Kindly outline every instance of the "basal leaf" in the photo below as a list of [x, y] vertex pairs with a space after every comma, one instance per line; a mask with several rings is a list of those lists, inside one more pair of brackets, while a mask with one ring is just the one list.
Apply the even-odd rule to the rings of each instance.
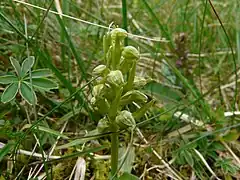
[[14, 83], [13, 83], [6, 87], [6, 88], [3, 93], [1, 97], [1, 101], [4, 103], [6, 103], [12, 100], [16, 95], [18, 91], [19, 85], [19, 84], [20, 83], [16, 82]]
[[21, 74], [21, 69], [20, 65], [18, 61], [12, 57], [10, 57], [10, 61], [15, 70], [17, 75], [20, 76]]
[[22, 77], [26, 75], [27, 73], [32, 67], [35, 61], [35, 57], [33, 56], [31, 56], [27, 58], [23, 61], [21, 69], [21, 75]]
[[19, 81], [18, 80], [18, 78], [16, 76], [12, 75], [6, 75], [4, 76], [0, 76], [0, 84], [9, 84], [15, 82]]
[[[39, 78], [52, 76], [52, 74], [50, 70], [48, 69], [36, 69], [38, 70], [33, 70], [31, 76], [32, 74], [32, 78]], [[29, 75], [28, 77], [25, 78], [28, 79], [29, 79]]]
[[20, 85], [20, 93], [23, 98], [30, 104], [32, 105], [36, 103], [37, 101], [36, 95], [35, 93], [28, 84], [23, 81]]
[[[36, 78], [32, 79], [32, 81], [33, 86], [34, 86], [38, 88], [47, 89], [45, 90], [54, 89], [58, 88], [58, 87], [57, 83], [51, 80], [44, 78]], [[26, 82], [30, 83], [29, 81]]]

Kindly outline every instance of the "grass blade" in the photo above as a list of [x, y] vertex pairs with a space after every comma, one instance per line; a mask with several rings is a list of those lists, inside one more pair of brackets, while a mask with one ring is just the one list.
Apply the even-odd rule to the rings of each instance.
[[[127, 0], [122, 0], [122, 14], [123, 28], [124, 29], [127, 31], [128, 31], [127, 14]], [[127, 36], [124, 40], [125, 47], [126, 46], [128, 45], [128, 41]]]
[[82, 74], [82, 79], [87, 80], [85, 66], [83, 61], [80, 57], [78, 52], [77, 52], [73, 42], [72, 41], [66, 29], [63, 21], [59, 16], [58, 14], [57, 16], [56, 16], [59, 23], [62, 29], [66, 39], [68, 43], [77, 62], [79, 68]]
[[[34, 128], [40, 131], [47, 132], [45, 133], [53, 134], [53, 135], [61, 137], [65, 139], [70, 139], [65, 135], [64, 135], [59, 132], [49, 128], [41, 126], [36, 126], [38, 127]], [[21, 130], [27, 129], [31, 127], [33, 125], [31, 124], [28, 124], [24, 125], [24, 126]]]

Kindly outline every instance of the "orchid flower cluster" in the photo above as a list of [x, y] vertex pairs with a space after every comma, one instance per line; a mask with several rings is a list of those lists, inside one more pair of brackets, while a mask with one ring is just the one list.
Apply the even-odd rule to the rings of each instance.
[[[145, 114], [149, 107], [151, 106], [152, 102], [148, 102], [148, 97], [143, 93], [138, 90], [148, 83], [148, 80], [141, 77], [136, 76], [136, 65], [140, 57], [140, 53], [135, 47], [131, 46], [123, 46], [123, 40], [127, 37], [127, 33], [124, 29], [116, 28], [104, 36], [103, 44], [105, 65], [98, 65], [93, 71], [94, 76], [99, 76], [93, 88], [93, 96], [91, 100], [91, 103], [96, 111], [98, 111], [103, 117], [98, 124], [98, 128], [99, 132], [105, 132], [110, 130], [112, 125], [118, 125], [117, 129], [131, 128], [131, 129], [135, 128], [136, 124], [135, 119], [140, 117]], [[137, 104], [139, 109], [133, 113], [128, 110], [124, 110], [126, 106], [133, 103]]]

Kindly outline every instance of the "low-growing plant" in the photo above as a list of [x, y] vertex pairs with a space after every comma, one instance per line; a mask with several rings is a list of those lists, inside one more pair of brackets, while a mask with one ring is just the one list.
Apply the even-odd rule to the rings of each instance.
[[34, 65], [35, 59], [32, 55], [24, 60], [21, 66], [17, 60], [11, 57], [10, 56], [10, 61], [14, 69], [16, 74], [15, 74], [0, 76], [0, 84], [9, 84], [5, 89], [1, 97], [1, 102], [5, 103], [9, 102], [15, 98], [18, 92], [20, 93], [21, 97], [27, 101], [30, 105], [36, 104], [37, 100], [37, 97], [34, 90], [40, 90], [49, 91], [47, 90], [58, 88], [57, 83], [47, 78], [48, 77], [52, 75], [50, 70], [48, 69], [39, 69], [31, 71], [31, 69]]
[[[127, 33], [124, 29], [116, 28], [104, 36], [103, 42], [104, 54], [104, 64], [98, 66], [93, 70], [93, 74], [97, 77], [92, 92], [93, 96], [91, 100], [94, 110], [101, 114], [102, 118], [99, 120], [97, 129], [100, 133], [107, 132], [111, 132], [111, 179], [118, 179], [117, 173], [122, 166], [118, 167], [119, 157], [118, 159], [119, 151], [119, 131], [127, 129], [132, 133], [136, 126], [136, 121], [142, 117], [153, 103], [153, 100], [149, 101], [147, 96], [139, 90], [142, 87], [147, 83], [146, 79], [136, 76], [136, 66], [140, 56], [139, 50], [132, 46], [123, 46], [124, 38], [127, 38]], [[120, 179], [129, 175], [129, 179], [132, 175], [124, 173], [123, 175], [119, 177]], [[126, 155], [123, 159], [127, 157], [127, 152]]]

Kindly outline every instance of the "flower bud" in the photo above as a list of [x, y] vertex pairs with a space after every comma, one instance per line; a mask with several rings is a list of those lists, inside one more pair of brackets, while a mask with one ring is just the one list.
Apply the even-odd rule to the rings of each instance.
[[124, 79], [121, 71], [117, 70], [113, 71], [109, 71], [111, 72], [107, 75], [107, 79], [106, 79], [108, 84], [115, 86], [118, 86], [116, 87], [123, 85], [124, 83]]
[[98, 132], [101, 133], [107, 132], [107, 131], [109, 128], [109, 122], [107, 118], [105, 117], [101, 119], [100, 119], [98, 123], [97, 128]]
[[119, 125], [120, 129], [128, 128], [129, 127], [134, 128], [136, 125], [136, 123], [132, 115], [132, 113], [126, 110], [123, 110], [123, 112], [122, 110], [116, 118], [116, 123]]
[[128, 46], [124, 47], [124, 48], [122, 52], [122, 56], [125, 58], [123, 59], [133, 59], [138, 60], [140, 58], [140, 54], [139, 52], [135, 47], [131, 46]]
[[124, 105], [129, 104], [133, 102], [146, 103], [148, 99], [148, 97], [143, 93], [137, 90], [131, 90], [133, 91], [129, 91], [122, 96], [121, 101], [121, 105]]
[[105, 73], [108, 69], [105, 65], [99, 65], [93, 69], [93, 75], [101, 75]]

